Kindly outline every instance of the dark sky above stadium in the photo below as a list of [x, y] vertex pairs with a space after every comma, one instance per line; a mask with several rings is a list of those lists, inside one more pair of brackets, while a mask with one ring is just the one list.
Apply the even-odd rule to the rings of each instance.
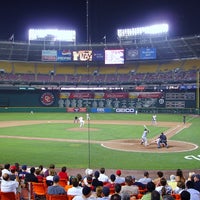
[[[199, 0], [88, 0], [89, 4], [88, 17], [89, 21], [88, 26], [89, 37], [92, 42], [103, 43], [103, 38], [106, 34], [107, 42], [113, 42], [117, 41], [117, 28], [128, 28], [144, 26], [148, 26], [157, 23], [169, 23], [169, 36], [183, 36], [196, 35], [200, 34], [200, 21]], [[87, 22], [86, 0], [35, 0], [24, 1], [20, 0], [16, 0], [10, 1], [8, 0], [1, 3], [0, 10], [0, 40], [7, 40], [13, 33], [14, 35], [15, 41], [28, 41], [28, 28], [48, 28], [71, 29], [76, 30], [78, 43], [85, 43], [87, 40]]]

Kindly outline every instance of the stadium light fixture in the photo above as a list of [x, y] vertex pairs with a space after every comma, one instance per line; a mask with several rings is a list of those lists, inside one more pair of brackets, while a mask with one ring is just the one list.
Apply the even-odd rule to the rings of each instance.
[[117, 31], [117, 35], [119, 39], [122, 38], [135, 37], [148, 36], [152, 36], [166, 34], [168, 33], [169, 28], [168, 24], [157, 24], [153, 25], [144, 27], [140, 27], [125, 29], [118, 29]]
[[59, 41], [74, 42], [75, 44], [76, 40], [76, 31], [74, 30], [67, 30], [49, 29], [29, 29], [28, 34], [29, 41], [35, 40], [36, 41]]

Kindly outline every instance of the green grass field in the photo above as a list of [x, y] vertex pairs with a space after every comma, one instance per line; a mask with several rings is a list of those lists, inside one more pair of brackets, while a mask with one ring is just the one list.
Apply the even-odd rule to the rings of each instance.
[[[0, 128], [0, 135], [30, 137], [69, 139], [86, 140], [89, 142], [83, 143], [78, 143], [38, 140], [30, 140], [11, 138], [1, 138], [1, 143], [0, 147], [1, 155], [1, 159], [0, 163], [13, 163], [17, 162], [31, 166], [37, 166], [41, 164], [48, 167], [50, 163], [54, 163], [58, 167], [66, 166], [69, 168], [88, 168], [86, 167], [97, 168], [104, 167], [107, 169], [114, 169], [147, 170], [174, 170], [178, 168], [185, 169], [199, 169], [200, 157], [200, 152], [199, 148], [192, 151], [177, 153], [151, 153], [129, 152], [107, 149], [98, 144], [90, 143], [94, 140], [103, 141], [118, 139], [140, 139], [143, 130], [143, 126], [124, 125], [110, 125], [92, 124], [92, 120], [122, 120], [126, 121], [130, 120], [141, 121], [151, 121], [151, 114], [140, 114], [136, 115], [132, 114], [95, 114], [91, 113], [91, 121], [87, 131], [69, 131], [70, 128], [78, 127], [78, 125], [73, 123], [73, 121], [75, 114], [63, 113], [35, 113], [32, 115], [29, 113], [2, 113], [0, 116], [0, 122], [4, 121], [27, 120], [45, 120], [49, 121], [54, 120], [71, 120], [71, 123], [46, 123], [42, 124]], [[190, 142], [200, 146], [199, 134], [200, 121], [200, 117], [187, 116], [187, 121], [193, 124], [187, 129], [185, 129], [169, 139]], [[157, 114], [158, 123], [161, 121], [170, 121], [183, 123], [182, 122], [183, 115], [169, 114]], [[149, 137], [153, 137], [161, 132], [166, 130], [166, 127], [162, 127], [150, 126], [151, 134]], [[189, 156], [193, 156], [193, 159], [185, 159], [185, 156]], [[91, 131], [92, 128], [98, 129], [98, 131]]]

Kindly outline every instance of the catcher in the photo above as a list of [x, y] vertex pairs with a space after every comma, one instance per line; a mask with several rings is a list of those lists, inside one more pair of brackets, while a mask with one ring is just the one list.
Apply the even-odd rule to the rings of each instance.
[[167, 138], [165, 134], [162, 132], [158, 138], [157, 141], [158, 148], [161, 148], [161, 146], [168, 148]]

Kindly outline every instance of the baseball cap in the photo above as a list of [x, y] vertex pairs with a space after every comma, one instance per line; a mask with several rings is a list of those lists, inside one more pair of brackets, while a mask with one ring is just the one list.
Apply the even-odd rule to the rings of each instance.
[[10, 170], [16, 170], [16, 166], [14, 165], [10, 167]]
[[121, 174], [121, 170], [117, 170], [116, 173], [116, 175], [120, 176]]
[[53, 182], [57, 182], [55, 183], [59, 182], [59, 177], [60, 176], [56, 175], [53, 177]]
[[109, 188], [104, 186], [102, 190], [102, 192], [105, 196], [109, 196], [110, 192], [110, 189]]

